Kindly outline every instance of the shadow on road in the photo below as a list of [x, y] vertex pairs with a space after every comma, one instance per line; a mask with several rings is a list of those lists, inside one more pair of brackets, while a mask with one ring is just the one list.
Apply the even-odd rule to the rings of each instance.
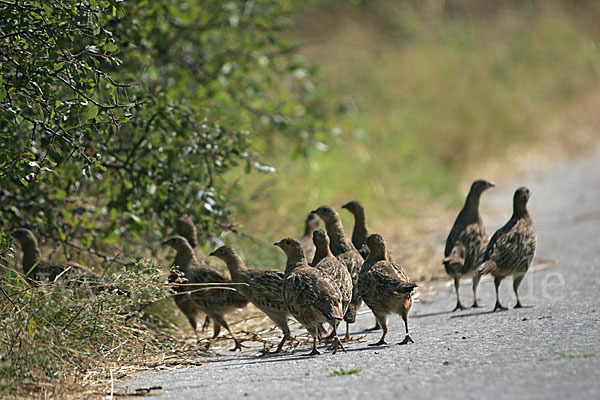
[[[343, 351], [339, 350], [337, 354], [333, 355], [331, 351], [328, 351], [323, 348], [319, 350], [323, 353], [317, 356], [311, 356], [304, 354], [310, 351], [308, 347], [307, 349], [302, 350], [302, 354], [293, 354], [284, 352], [276, 354], [268, 354], [256, 356], [257, 354], [240, 357], [233, 356], [225, 357], [213, 360], [207, 361], [206, 364], [213, 364], [228, 363], [234, 361], [239, 361], [235, 363], [228, 364], [228, 366], [239, 366], [255, 364], [262, 364], [278, 362], [287, 362], [297, 360], [301, 360], [324, 357], [337, 356], [343, 354]], [[352, 348], [346, 348], [346, 352], [351, 353], [361, 351], [377, 351], [383, 348], [393, 346], [395, 345], [371, 346], [367, 346], [367, 343], [363, 343], [365, 346]]]
[[438, 316], [447, 314], [451, 314], [454, 312], [452, 311], [441, 311], [437, 312], [427, 313], [422, 314], [412, 315], [410, 317], [411, 319], [418, 318], [423, 318], [427, 317]]

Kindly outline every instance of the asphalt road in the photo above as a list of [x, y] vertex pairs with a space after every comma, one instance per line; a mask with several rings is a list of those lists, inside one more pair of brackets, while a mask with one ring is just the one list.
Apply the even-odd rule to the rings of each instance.
[[[148, 399], [206, 398], [219, 399], [247, 397], [252, 399], [361, 398], [396, 398], [529, 399], [600, 398], [600, 153], [551, 168], [544, 172], [533, 172], [515, 184], [501, 185], [483, 195], [482, 204], [489, 230], [493, 232], [510, 217], [513, 192], [517, 186], [527, 185], [533, 193], [529, 206], [538, 234], [538, 257], [557, 261], [551, 268], [538, 268], [527, 275], [520, 289], [521, 300], [533, 308], [511, 309], [515, 302], [510, 277], [501, 284], [501, 301], [510, 311], [491, 313], [494, 302], [493, 283], [489, 280], [482, 282], [479, 289], [479, 298], [486, 307], [451, 313], [455, 300], [452, 287], [442, 282], [423, 291], [409, 318], [414, 344], [367, 347], [367, 343], [379, 340], [380, 332], [367, 333], [365, 340], [349, 344], [347, 353], [332, 354], [326, 351], [318, 357], [302, 357], [310, 348], [302, 345], [292, 354], [258, 357], [256, 347], [233, 355], [225, 348], [217, 349], [217, 358], [200, 366], [183, 369], [143, 372], [119, 383], [115, 388], [120, 392], [159, 386]], [[392, 316], [387, 341], [394, 344], [404, 337], [402, 322], [398, 316]], [[372, 325], [373, 316], [364, 309], [353, 329], [353, 334]], [[460, 289], [465, 305], [472, 301], [470, 285], [465, 282]], [[350, 375], [330, 376], [328, 371], [361, 369]]]

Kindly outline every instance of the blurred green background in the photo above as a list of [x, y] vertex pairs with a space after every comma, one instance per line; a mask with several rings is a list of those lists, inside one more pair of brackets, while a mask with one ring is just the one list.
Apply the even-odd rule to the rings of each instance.
[[[241, 201], [237, 216], [242, 230], [256, 237], [259, 243], [242, 244], [251, 264], [262, 265], [265, 255], [254, 250], [286, 235], [300, 235], [305, 214], [322, 203], [338, 207], [352, 199], [361, 200], [366, 206], [368, 222], [373, 227], [390, 233], [399, 224], [419, 225], [418, 216], [435, 206], [445, 207], [455, 213], [461, 205], [470, 181], [482, 177], [494, 180], [511, 175], [520, 164], [519, 155], [532, 152], [560, 157], [574, 154], [598, 142], [596, 105], [600, 105], [598, 99], [600, 76], [600, 3], [589, 1], [383, 1], [315, 1], [295, 17], [297, 23], [289, 36], [299, 43], [302, 56], [319, 67], [319, 83], [341, 100], [341, 110], [332, 142], [318, 146], [307, 159], [289, 159], [281, 150], [287, 143], [276, 143], [271, 149], [269, 161], [278, 169], [277, 175], [267, 176], [254, 173], [242, 179], [240, 195]], [[341, 214], [348, 234], [352, 226], [350, 214], [342, 210]], [[480, 176], [490, 163], [495, 163], [494, 176]], [[440, 221], [439, 226], [451, 225], [454, 215], [447, 221]], [[279, 252], [271, 251], [272, 256], [278, 260]]]

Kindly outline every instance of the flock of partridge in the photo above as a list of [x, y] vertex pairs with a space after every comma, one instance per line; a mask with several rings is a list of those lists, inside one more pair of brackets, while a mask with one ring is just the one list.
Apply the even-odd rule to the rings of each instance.
[[[387, 316], [398, 313], [405, 325], [405, 337], [399, 344], [413, 343], [408, 328], [408, 315], [413, 303], [413, 294], [417, 285], [410, 281], [402, 267], [392, 259], [380, 234], [370, 234], [366, 224], [364, 207], [356, 200], [342, 206], [354, 215], [355, 223], [351, 239], [346, 236], [338, 213], [327, 205], [311, 211], [306, 220], [304, 236], [299, 239], [287, 237], [274, 243], [287, 255], [285, 270], [249, 269], [231, 246], [221, 246], [209, 254], [222, 260], [227, 266], [230, 276], [218, 270], [197, 246], [195, 225], [186, 215], [176, 221], [177, 235], [162, 242], [176, 251], [169, 278], [177, 307], [182, 311], [197, 334], [199, 314], [206, 314], [204, 329], [212, 319], [216, 338], [223, 326], [235, 341], [234, 351], [243, 347], [226, 322], [225, 314], [245, 306], [250, 302], [269, 317], [284, 332], [275, 352], [280, 352], [291, 334], [287, 319], [291, 316], [305, 328], [313, 338], [312, 356], [318, 354], [317, 340], [330, 341], [333, 352], [345, 348], [338, 336], [338, 324], [346, 322], [344, 342], [349, 339], [350, 324], [355, 322], [358, 310], [364, 302], [372, 311], [376, 319], [375, 329], [382, 329], [383, 333], [379, 341], [370, 345], [384, 345], [387, 332]], [[517, 306], [522, 307], [517, 290], [535, 254], [537, 236], [526, 206], [531, 192], [522, 186], [514, 193], [512, 218], [489, 239], [478, 210], [481, 193], [495, 185], [482, 179], [474, 183], [447, 239], [443, 262], [447, 273], [454, 279], [457, 296], [456, 310], [463, 309], [458, 293], [459, 279], [466, 275], [473, 275], [474, 308], [478, 306], [476, 292], [481, 275], [488, 273], [494, 275], [497, 301], [494, 310], [503, 309], [498, 299], [498, 286], [503, 278], [513, 274]], [[13, 230], [12, 235], [20, 244], [23, 255], [22, 262], [24, 273], [33, 280], [52, 281], [66, 276], [83, 284], [97, 283], [101, 277], [77, 264], [61, 265], [43, 262], [36, 238], [27, 228]], [[319, 219], [324, 222], [326, 231], [318, 229]], [[326, 322], [330, 326], [331, 332], [324, 338]], [[207, 286], [200, 290], [193, 290], [200, 284]], [[110, 288], [119, 293], [129, 294], [117, 288]]]

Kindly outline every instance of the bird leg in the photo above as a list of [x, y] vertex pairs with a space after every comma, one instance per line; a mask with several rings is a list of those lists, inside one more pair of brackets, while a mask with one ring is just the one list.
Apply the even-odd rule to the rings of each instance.
[[277, 348], [274, 353], [277, 353], [281, 352], [282, 349], [284, 344], [289, 337], [289, 335], [285, 333], [281, 341], [278, 345]]
[[217, 338], [221, 330], [221, 325], [219, 324], [215, 321], [213, 321], [213, 329], [214, 333], [212, 337], [212, 339], [213, 339]]
[[456, 276], [454, 278], [454, 283], [456, 294], [457, 299], [457, 303], [455, 307], [452, 311], [462, 310], [466, 308], [461, 304], [459, 296], [459, 282], [460, 278]]
[[494, 284], [495, 284], [496, 302], [495, 306], [493, 311], [498, 311], [498, 310], [502, 311], [507, 310], [507, 308], [502, 306], [499, 301], [499, 286], [502, 279], [501, 277], [495, 277]]
[[201, 332], [204, 332], [209, 327], [210, 323], [210, 319], [207, 315], [201, 329]]
[[406, 313], [402, 313], [402, 315], [401, 315], [405, 325], [405, 331], [406, 335], [403, 341], [398, 343], [400, 345], [402, 345], [410, 343], [414, 343], [413, 339], [409, 336], [408, 331], [409, 333], [408, 324], [408, 318], [407, 311]]
[[530, 306], [523, 305], [520, 300], [518, 292], [518, 288], [523, 280], [525, 275], [523, 274], [519, 274], [521, 275], [515, 275], [513, 278], [513, 288], [516, 296], [517, 302], [514, 308], [529, 308]]
[[347, 321], [346, 324], [346, 333], [344, 337], [343, 342], [348, 343], [350, 341], [349, 328], [350, 325]]
[[329, 349], [331, 349], [333, 350], [333, 354], [336, 354], [338, 348], [342, 348], [341, 349], [345, 354], [346, 352], [346, 350], [342, 343], [340, 339], [336, 336], [334, 339], [332, 344]]
[[473, 279], [473, 296], [474, 300], [472, 305], [471, 307], [473, 308], [477, 308], [483, 306], [483, 305], [478, 304], [477, 297], [477, 288], [481, 278], [481, 275], [475, 273], [472, 279]]
[[234, 341], [235, 345], [230, 351], [235, 351], [240, 350], [247, 347], [242, 345], [242, 340], [237, 339], [233, 333], [225, 320], [222, 315], [218, 314], [213, 314], [212, 317], [214, 324], [215, 328], [215, 332], [217, 335], [220, 330], [221, 326], [225, 327], [225, 328], [230, 334]]
[[333, 350], [333, 354], [336, 354], [338, 348], [341, 348], [343, 352], [347, 352], [339, 338], [337, 336], [337, 325], [335, 322], [332, 324], [333, 330], [333, 342], [329, 348], [331, 350]]
[[385, 336], [386, 336], [388, 330], [387, 328], [387, 324], [386, 317], [384, 316], [379, 316], [376, 314], [375, 316], [383, 331], [383, 333], [380, 339], [377, 343], [372, 343], [367, 345], [370, 346], [376, 346], [388, 344], [385, 340]]
[[337, 323], [334, 322], [332, 325], [333, 327], [333, 342], [329, 348], [329, 350], [333, 350], [334, 355], [337, 351], [340, 347], [345, 354], [346, 350], [340, 339], [340, 338], [337, 337]]
[[317, 349], [317, 336], [314, 336], [313, 339], [313, 347], [311, 352], [306, 355], [308, 356], [312, 356], [321, 354]]
[[[337, 335], [337, 331], [336, 328], [332, 322], [331, 324], [332, 330], [330, 334], [329, 334], [320, 341], [325, 342], [333, 341], [334, 337]], [[324, 330], [325, 330], [323, 326], [324, 325], [320, 325], [319, 331]]]

